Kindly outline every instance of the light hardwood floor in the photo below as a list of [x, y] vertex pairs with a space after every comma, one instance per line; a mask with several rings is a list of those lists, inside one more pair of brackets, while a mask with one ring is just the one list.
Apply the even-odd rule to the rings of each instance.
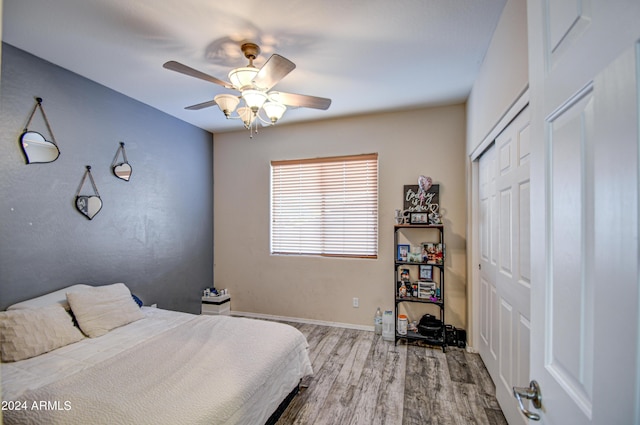
[[445, 354], [441, 349], [399, 342], [397, 346], [372, 332], [307, 324], [288, 323], [300, 330], [308, 339], [314, 376], [305, 380], [301, 389], [278, 421], [277, 425], [301, 424], [370, 425], [430, 424], [447, 425], [503, 425], [507, 423], [495, 399], [495, 387], [478, 355], [469, 353], [462, 349], [449, 347]]

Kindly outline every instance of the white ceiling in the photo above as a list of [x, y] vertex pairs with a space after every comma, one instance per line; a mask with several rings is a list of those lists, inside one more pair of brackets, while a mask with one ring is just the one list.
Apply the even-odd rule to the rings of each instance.
[[255, 65], [261, 66], [273, 52], [292, 60], [298, 66], [274, 88], [281, 91], [332, 98], [332, 106], [326, 111], [303, 108], [289, 110], [282, 119], [283, 123], [461, 102], [467, 98], [506, 0], [237, 0], [233, 1], [203, 0], [4, 0], [3, 19], [3, 41], [211, 132], [241, 129], [240, 121], [226, 120], [217, 107], [190, 112], [183, 107], [211, 100], [218, 93], [234, 93], [220, 86], [164, 69], [162, 63], [175, 60], [224, 80], [231, 68], [248, 64], [238, 48], [243, 40], [256, 42], [263, 50]]

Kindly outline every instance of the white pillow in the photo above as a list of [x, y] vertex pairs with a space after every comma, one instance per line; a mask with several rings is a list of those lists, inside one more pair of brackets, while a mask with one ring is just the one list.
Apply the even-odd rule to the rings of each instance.
[[113, 329], [146, 317], [131, 296], [130, 291], [122, 282], [110, 285], [89, 288], [80, 292], [67, 292], [67, 299], [73, 313], [80, 328], [85, 335], [93, 338], [104, 335]]
[[70, 309], [66, 296], [67, 292], [76, 292], [84, 290], [88, 288], [92, 288], [91, 286], [84, 284], [76, 284], [44, 295], [14, 304], [8, 307], [7, 310], [14, 310], [32, 308], [38, 308], [58, 303], [63, 306], [66, 310]]
[[62, 307], [56, 303], [36, 309], [23, 309], [0, 312], [0, 346], [1, 358], [3, 362], [18, 361], [39, 355], [81, 340], [85, 337], [78, 328], [74, 326], [70, 314]]

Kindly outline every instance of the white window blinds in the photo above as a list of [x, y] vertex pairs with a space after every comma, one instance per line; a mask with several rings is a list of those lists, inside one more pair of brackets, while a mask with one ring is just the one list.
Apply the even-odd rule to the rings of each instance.
[[378, 154], [367, 154], [363, 155], [296, 160], [271, 161], [271, 254], [321, 255], [377, 258], [378, 220]]

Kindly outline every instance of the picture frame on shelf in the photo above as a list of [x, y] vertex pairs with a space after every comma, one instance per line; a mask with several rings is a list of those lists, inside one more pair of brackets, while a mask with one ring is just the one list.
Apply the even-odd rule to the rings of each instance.
[[407, 262], [408, 260], [408, 255], [410, 252], [410, 245], [406, 244], [398, 244], [397, 247], [397, 261], [402, 262]]
[[445, 244], [437, 243], [423, 243], [422, 255], [423, 261], [426, 257], [426, 263], [436, 265], [443, 265], [445, 256]]
[[425, 212], [411, 212], [410, 215], [410, 224], [429, 224], [429, 214]]
[[410, 280], [410, 269], [404, 268], [400, 270], [400, 277], [399, 281], [402, 282], [409, 282]]
[[420, 245], [422, 245], [421, 255], [423, 264], [428, 262], [429, 254], [428, 248], [433, 244], [428, 243], [424, 242]]
[[419, 268], [419, 279], [422, 281], [432, 281], [433, 279], [433, 269], [432, 265], [420, 265]]

